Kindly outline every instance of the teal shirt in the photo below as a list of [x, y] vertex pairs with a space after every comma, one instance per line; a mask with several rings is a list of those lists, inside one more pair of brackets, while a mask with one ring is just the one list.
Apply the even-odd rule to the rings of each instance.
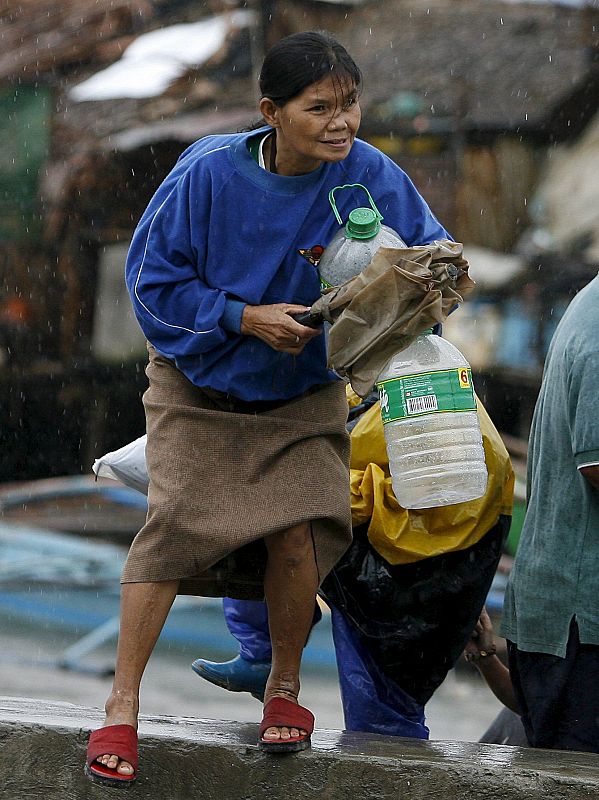
[[599, 645], [599, 493], [579, 472], [581, 466], [599, 463], [599, 279], [598, 275], [571, 302], [554, 335], [546, 361], [542, 384], [531, 427], [527, 483], [528, 504], [518, 551], [506, 591], [501, 634], [516, 644], [519, 650], [565, 656], [571, 619], [576, 618], [582, 643]]

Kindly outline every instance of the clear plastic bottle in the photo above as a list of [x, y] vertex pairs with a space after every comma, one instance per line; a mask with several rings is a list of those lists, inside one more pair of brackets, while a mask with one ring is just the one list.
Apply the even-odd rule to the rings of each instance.
[[399, 504], [405, 508], [427, 508], [454, 504], [478, 498], [485, 493], [487, 482], [487, 471], [469, 364], [460, 351], [444, 338], [432, 334], [432, 328], [416, 338], [412, 344], [392, 357], [379, 376], [377, 382], [393, 489]]
[[381, 224], [381, 216], [368, 190], [362, 184], [350, 184], [336, 187], [329, 194], [329, 200], [339, 223], [343, 223], [336, 206], [334, 196], [337, 190], [353, 187], [362, 188], [369, 197], [370, 207], [359, 207], [352, 210], [344, 227], [337, 232], [325, 250], [319, 262], [318, 267], [322, 289], [338, 286], [359, 274], [370, 262], [380, 247], [405, 248], [406, 245], [398, 234], [391, 228]]

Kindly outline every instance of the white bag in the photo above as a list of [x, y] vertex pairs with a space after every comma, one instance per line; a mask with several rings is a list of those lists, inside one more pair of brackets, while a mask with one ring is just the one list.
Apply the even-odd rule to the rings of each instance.
[[125, 485], [147, 495], [149, 483], [145, 454], [147, 435], [143, 435], [139, 438], [115, 451], [110, 452], [95, 460], [92, 469], [96, 476], [109, 478], [120, 481]]

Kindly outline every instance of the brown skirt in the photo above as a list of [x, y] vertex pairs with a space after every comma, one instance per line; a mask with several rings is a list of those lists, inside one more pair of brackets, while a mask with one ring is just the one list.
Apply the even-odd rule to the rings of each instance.
[[150, 480], [147, 521], [132, 543], [122, 576], [122, 583], [180, 580], [179, 594], [262, 599], [266, 549], [263, 538], [304, 522], [311, 522], [319, 578], [321, 582], [351, 543], [351, 516], [349, 486], [349, 437], [346, 431], [347, 405], [343, 383], [336, 382], [283, 404], [246, 404], [230, 401], [227, 408], [215, 393], [195, 387], [172, 363], [149, 346], [150, 360], [146, 372], [150, 384], [143, 397], [148, 433], [146, 457]]

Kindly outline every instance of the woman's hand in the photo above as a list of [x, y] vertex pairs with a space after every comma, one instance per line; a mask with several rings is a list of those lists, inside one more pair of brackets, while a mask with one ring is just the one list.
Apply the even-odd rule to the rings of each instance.
[[255, 336], [277, 351], [299, 355], [310, 340], [322, 333], [322, 329], [315, 329], [302, 325], [294, 320], [290, 314], [308, 311], [309, 307], [298, 305], [281, 303], [271, 305], [245, 306], [242, 316], [240, 332], [244, 335]]

